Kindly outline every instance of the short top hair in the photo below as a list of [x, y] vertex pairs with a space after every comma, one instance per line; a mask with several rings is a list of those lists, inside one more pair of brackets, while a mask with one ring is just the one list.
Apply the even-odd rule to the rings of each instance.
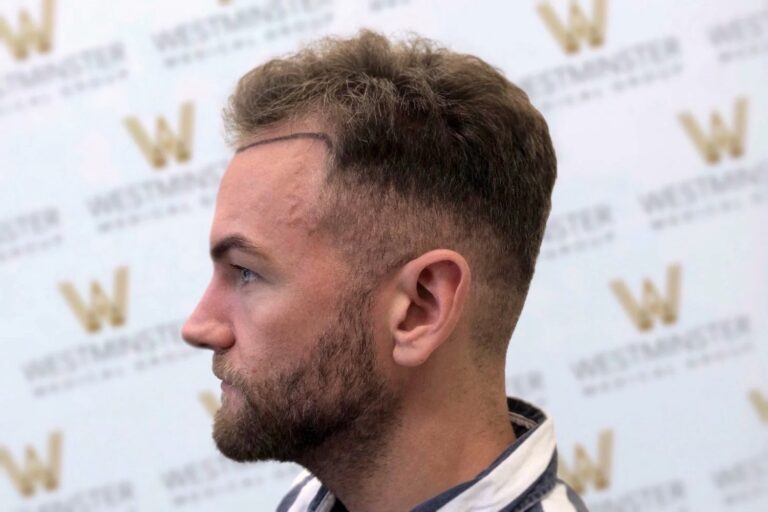
[[481, 346], [506, 348], [532, 278], [550, 208], [551, 194], [556, 176], [556, 159], [546, 122], [522, 90], [506, 79], [500, 71], [476, 56], [453, 52], [417, 35], [396, 43], [375, 32], [364, 30], [351, 38], [324, 38], [294, 54], [268, 61], [241, 77], [224, 113], [230, 139], [237, 142], [282, 122], [311, 116], [320, 119], [330, 132], [332, 146], [326, 182], [331, 193], [323, 212], [321, 226], [360, 274], [375, 280], [416, 256], [433, 248], [453, 248], [467, 257], [482, 303], [475, 315]]

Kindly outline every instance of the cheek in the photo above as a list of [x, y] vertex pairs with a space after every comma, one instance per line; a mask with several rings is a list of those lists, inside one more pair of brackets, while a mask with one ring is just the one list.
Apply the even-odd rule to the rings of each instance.
[[372, 341], [376, 354], [378, 367], [387, 375], [392, 376], [396, 369], [393, 359], [394, 342], [392, 334], [388, 325], [388, 312], [383, 308], [375, 306], [370, 317]]
[[279, 293], [253, 293], [233, 301], [232, 316], [236, 342], [235, 347], [245, 366], [251, 368], [284, 367], [299, 358], [316, 342], [316, 337], [327, 322], [328, 315], [317, 310], [310, 297], [305, 293], [285, 292]]

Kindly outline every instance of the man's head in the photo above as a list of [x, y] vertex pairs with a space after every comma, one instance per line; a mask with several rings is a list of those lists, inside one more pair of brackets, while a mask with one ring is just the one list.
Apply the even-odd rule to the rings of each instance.
[[556, 163], [545, 122], [520, 91], [491, 66], [474, 57], [452, 53], [422, 39], [394, 45], [378, 34], [363, 32], [352, 40], [325, 40], [294, 55], [258, 66], [240, 80], [226, 113], [231, 139], [237, 150], [221, 183], [211, 235], [214, 277], [184, 329], [185, 340], [214, 350], [214, 372], [226, 382], [222, 409], [217, 415], [214, 436], [223, 453], [238, 460], [300, 460], [314, 449], [343, 436], [347, 448], [384, 437], [414, 393], [439, 395], [438, 388], [461, 388], [464, 376], [503, 371], [505, 350], [529, 286], [549, 210]]

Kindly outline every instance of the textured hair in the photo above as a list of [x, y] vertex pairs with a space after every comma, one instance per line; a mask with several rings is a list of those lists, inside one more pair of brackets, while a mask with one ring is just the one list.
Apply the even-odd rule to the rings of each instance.
[[332, 141], [319, 230], [328, 235], [360, 276], [374, 283], [411, 259], [433, 248], [449, 248], [461, 253], [470, 264], [475, 292], [472, 332], [480, 347], [505, 351], [531, 281], [550, 208], [550, 198], [556, 175], [556, 159], [546, 123], [524, 92], [505, 78], [500, 71], [475, 56], [455, 53], [419, 36], [394, 43], [381, 35], [364, 29], [351, 39], [324, 38], [294, 54], [266, 62], [247, 73], [239, 81], [224, 114], [230, 140], [237, 143], [268, 127], [298, 119], [319, 119]]

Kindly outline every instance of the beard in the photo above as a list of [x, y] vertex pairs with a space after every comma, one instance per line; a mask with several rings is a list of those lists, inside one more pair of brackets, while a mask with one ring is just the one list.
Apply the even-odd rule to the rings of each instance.
[[370, 316], [371, 308], [371, 291], [358, 289], [341, 297], [337, 321], [319, 335], [306, 357], [287, 368], [277, 370], [267, 369], [260, 373], [266, 377], [250, 381], [227, 366], [220, 354], [214, 354], [213, 369], [235, 388], [237, 403], [228, 403], [226, 395], [214, 421], [213, 438], [220, 452], [226, 457], [241, 462], [270, 460], [300, 462], [311, 459], [318, 449], [332, 443], [339, 446], [349, 456], [363, 453], [370, 460], [372, 450], [383, 445], [382, 439], [395, 421], [398, 397], [387, 385], [387, 381], [377, 369]]

